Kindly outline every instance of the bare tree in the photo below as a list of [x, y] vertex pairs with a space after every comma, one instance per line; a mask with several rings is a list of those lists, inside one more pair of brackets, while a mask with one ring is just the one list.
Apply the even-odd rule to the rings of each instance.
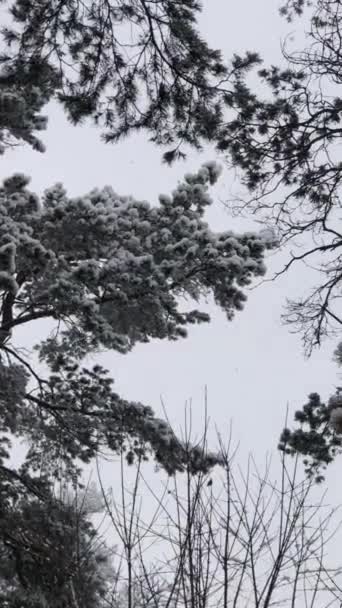
[[[141, 462], [137, 465], [134, 479], [128, 484], [123, 459], [120, 497], [106, 494], [99, 474], [108, 514], [113, 527], [118, 548], [119, 575], [112, 596], [112, 606], [135, 608], [208, 608], [212, 606], [240, 608], [266, 608], [271, 606], [310, 607], [335, 605], [342, 600], [341, 576], [342, 570], [328, 565], [326, 555], [328, 544], [336, 530], [336, 509], [325, 506], [324, 497], [314, 498], [318, 490], [314, 482], [303, 475], [298, 460], [291, 459], [284, 453], [280, 455], [280, 474], [274, 483], [271, 472], [275, 464], [267, 458], [262, 474], [251, 456], [248, 460], [247, 469], [244, 473], [239, 464], [230, 439], [227, 445], [218, 437], [222, 464], [213, 471], [194, 475], [189, 465], [185, 474], [177, 474], [164, 483], [160, 492], [156, 491], [149, 482]], [[206, 432], [201, 446], [206, 449]], [[190, 431], [187, 439], [190, 445]]]

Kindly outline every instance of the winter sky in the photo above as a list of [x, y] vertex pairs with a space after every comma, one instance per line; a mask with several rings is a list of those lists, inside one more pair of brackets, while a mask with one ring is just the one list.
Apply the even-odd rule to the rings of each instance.
[[[204, 411], [204, 386], [208, 391], [208, 413], [212, 421], [223, 433], [232, 419], [234, 438], [240, 442], [242, 453], [252, 452], [260, 463], [266, 452], [275, 450], [284, 422], [287, 404], [292, 412], [303, 405], [309, 392], [318, 392], [326, 399], [339, 383], [338, 370], [331, 357], [337, 341], [327, 340], [319, 351], [315, 351], [309, 360], [305, 360], [300, 337], [290, 333], [289, 328], [282, 325], [280, 318], [286, 298], [303, 293], [310, 286], [307, 268], [298, 266], [275, 282], [267, 282], [250, 291], [246, 309], [237, 315], [233, 322], [228, 322], [222, 312], [210, 304], [212, 323], [189, 329], [189, 339], [174, 342], [158, 341], [137, 346], [134, 351], [125, 356], [109, 353], [101, 356], [101, 363], [110, 370], [115, 380], [115, 390], [125, 397], [149, 404], [161, 415], [161, 396], [169, 417], [176, 428], [183, 423], [185, 401], [192, 399], [194, 427], [200, 430]], [[40, 193], [55, 182], [62, 182], [70, 195], [80, 195], [96, 187], [111, 185], [119, 194], [130, 194], [157, 204], [159, 193], [168, 194], [187, 171], [197, 170], [201, 162], [217, 158], [209, 147], [202, 154], [190, 153], [186, 162], [180, 162], [169, 168], [161, 163], [161, 151], [148, 142], [146, 134], [136, 135], [115, 146], [102, 143], [97, 128], [87, 125], [75, 128], [69, 125], [60, 108], [50, 105], [48, 131], [42, 136], [48, 151], [42, 155], [25, 147], [7, 152], [1, 162], [1, 179], [17, 171], [30, 175], [32, 189]], [[211, 45], [222, 49], [225, 58], [248, 49], [259, 51], [266, 63], [277, 62], [280, 55], [280, 44], [285, 35], [292, 32], [298, 45], [303, 42], [303, 22], [299, 21], [289, 26], [278, 14], [275, 0], [240, 0], [236, 2], [225, 0], [204, 0], [204, 12], [201, 19], [201, 29]], [[215, 203], [207, 216], [212, 229], [241, 231], [261, 228], [250, 219], [236, 219], [229, 216], [222, 203], [238, 185], [234, 174], [226, 169], [212, 193]], [[328, 473], [329, 493], [334, 500], [341, 502], [339, 486], [335, 483], [341, 462]], [[267, 278], [271, 278], [273, 272], [280, 269], [287, 256], [285, 252], [269, 257]], [[37, 326], [20, 334], [20, 339], [28, 345], [37, 337]]]

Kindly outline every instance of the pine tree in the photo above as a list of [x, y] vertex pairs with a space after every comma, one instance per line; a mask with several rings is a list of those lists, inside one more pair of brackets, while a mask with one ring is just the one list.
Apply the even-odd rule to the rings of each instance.
[[[28, 178], [18, 174], [5, 180], [0, 190], [0, 488], [1, 495], [0, 540], [4, 569], [0, 576], [6, 581], [3, 594], [9, 608], [20, 606], [20, 599], [29, 587], [39, 598], [48, 596], [48, 588], [55, 589], [48, 560], [52, 555], [44, 540], [56, 543], [56, 552], [62, 541], [54, 537], [54, 518], [59, 526], [69, 517], [67, 508], [51, 500], [52, 483], [66, 479], [79, 485], [82, 463], [88, 463], [103, 449], [126, 455], [127, 463], [151, 456], [171, 475], [177, 470], [206, 471], [220, 461], [218, 454], [204, 453], [202, 447], [183, 445], [166, 422], [157, 418], [150, 407], [125, 400], [112, 390], [113, 381], [101, 366], [86, 367], [84, 358], [100, 349], [113, 349], [125, 355], [138, 343], [158, 339], [175, 340], [186, 337], [188, 325], [210, 321], [208, 314], [201, 310], [201, 297], [210, 295], [231, 320], [247, 299], [243, 289], [265, 272], [264, 255], [268, 243], [263, 236], [249, 233], [239, 235], [229, 232], [213, 233], [203, 218], [210, 203], [209, 185], [214, 184], [220, 172], [215, 163], [206, 163], [196, 175], [187, 175], [170, 196], [160, 196], [159, 207], [118, 195], [108, 187], [71, 200], [60, 184], [50, 189], [40, 198], [28, 189]], [[32, 344], [47, 373], [16, 346], [16, 327], [35, 326], [36, 344]], [[16, 469], [8, 464], [12, 436], [27, 440], [28, 449], [24, 463]], [[63, 564], [53, 569], [62, 593], [69, 593]], [[43, 340], [39, 329], [42, 318], [51, 320], [51, 334]], [[182, 296], [189, 296], [198, 305], [192, 310], [182, 310]], [[67, 560], [70, 553], [63, 541], [63, 550], [57, 560]], [[34, 573], [39, 571], [42, 582], [33, 581]], [[56, 608], [67, 606], [62, 598]], [[9, 538], [6, 530], [18, 531]]]
[[[5, 608], [22, 608], [23, 601], [32, 608], [75, 608], [74, 594], [80, 594], [82, 607], [99, 608], [102, 588], [94, 553], [70, 584], [72, 545], [75, 539], [70, 508], [53, 498], [52, 485], [63, 477], [79, 485], [82, 463], [88, 463], [104, 448], [115, 453], [125, 453], [128, 464], [151, 455], [169, 474], [186, 469], [193, 472], [206, 471], [219, 462], [218, 454], [204, 453], [201, 447], [186, 448], [165, 421], [158, 419], [149, 406], [127, 401], [114, 392], [108, 372], [98, 365], [89, 370], [83, 359], [99, 349], [113, 349], [125, 355], [138, 343], [158, 339], [176, 340], [187, 336], [187, 325], [209, 321], [209, 316], [199, 308], [202, 296], [211, 296], [231, 320], [246, 300], [245, 287], [265, 272], [264, 255], [268, 239], [254, 234], [213, 233], [203, 218], [210, 201], [208, 186], [214, 184], [220, 171], [214, 163], [207, 163], [196, 175], [187, 175], [171, 196], [161, 196], [158, 207], [119, 195], [107, 187], [70, 200], [61, 184], [47, 190], [41, 199], [28, 189], [29, 179], [17, 174], [3, 182], [0, 194], [0, 549], [3, 560], [0, 570], [0, 597]], [[14, 21], [3, 31], [4, 51], [0, 59], [0, 153], [24, 141], [40, 152], [44, 147], [38, 137], [48, 121], [41, 112], [50, 100], [59, 99], [74, 124], [90, 116], [105, 129], [105, 140], [114, 142], [135, 130], [147, 130], [155, 143], [169, 148], [163, 157], [169, 162], [183, 154], [182, 144], [199, 148], [203, 141], [215, 139], [221, 122], [229, 74], [218, 52], [210, 49], [197, 32], [195, 18], [200, 6], [194, 0], [145, 2], [92, 3], [82, 7], [70, 0], [60, 3], [48, 1], [26, 2], [19, 1], [9, 9]], [[36, 355], [48, 371], [43, 373], [15, 344], [15, 328], [26, 325], [37, 327]], [[11, 436], [25, 439], [29, 447], [23, 464], [16, 469], [7, 463], [11, 452]], [[52, 332], [44, 341], [39, 334], [39, 321], [50, 319]], [[252, 54], [242, 63], [233, 62], [232, 70], [243, 72], [256, 61]], [[94, 534], [86, 520], [81, 521], [81, 542]], [[197, 303], [193, 311], [182, 310], [183, 295]], [[133, 42], [128, 52], [127, 29], [134, 29]], [[17, 531], [9, 539], [8, 529]]]
[[331, 330], [340, 329], [342, 322], [339, 306], [342, 282], [341, 257], [342, 234], [340, 228], [341, 164], [338, 152], [341, 136], [342, 96], [339, 87], [342, 83], [341, 60], [342, 3], [325, 0], [287, 0], [280, 11], [290, 20], [300, 16], [304, 10], [309, 18], [308, 47], [293, 51], [285, 43], [283, 47], [283, 61], [281, 65], [261, 66], [258, 71], [258, 92], [253, 89], [248, 78], [237, 74], [234, 93], [231, 98], [232, 120], [226, 121], [219, 134], [218, 147], [238, 170], [248, 193], [248, 199], [244, 201], [243, 208], [251, 210], [276, 227], [280, 243], [305, 243], [299, 251], [294, 250], [284, 271], [300, 260], [319, 270], [317, 285], [300, 299], [290, 302], [285, 318], [303, 336], [306, 352], [310, 353]]
[[0, 532], [0, 603], [3, 608], [75, 608], [79, 606], [83, 608], [100, 608], [109, 605], [108, 601], [110, 593], [109, 584], [113, 579], [114, 571], [110, 552], [88, 518], [86, 510], [78, 506], [74, 501], [64, 502], [54, 496], [52, 492], [46, 492], [44, 498], [35, 496], [26, 489], [22, 494], [17, 486], [17, 494], [10, 497], [6, 492], [6, 500], [1, 503]]
[[[303, 459], [307, 475], [314, 478], [318, 483], [324, 481], [325, 470], [342, 452], [342, 387], [336, 387], [335, 393], [331, 396], [326, 404], [321, 399], [320, 395], [316, 393], [309, 394], [308, 401], [301, 409], [296, 411], [294, 418], [295, 424], [294, 428], [286, 428], [282, 431], [279, 444], [279, 449], [293, 456], [300, 455]], [[335, 351], [335, 360], [340, 367], [342, 364], [342, 344], [340, 343]]]
[[72, 0], [55, 1], [51, 0], [19, 0], [8, 7], [9, 23], [3, 30], [3, 52], [0, 58], [4, 72], [0, 85], [2, 103], [5, 119], [9, 113], [7, 106], [11, 103], [10, 127], [2, 136], [2, 142], [24, 140], [39, 148], [34, 131], [41, 128], [41, 119], [32, 116], [33, 104], [38, 111], [48, 99], [55, 98], [61, 102], [72, 122], [79, 123], [86, 117], [91, 117], [104, 128], [104, 141], [116, 141], [136, 130], [147, 130], [155, 144], [169, 147], [164, 159], [169, 162], [182, 154], [181, 147], [185, 143], [198, 148], [203, 140], [214, 139], [222, 117], [222, 97], [227, 90], [228, 68], [223, 64], [220, 51], [211, 49], [199, 34], [196, 21], [201, 5], [195, 0], [134, 0], [110, 2], [99, 0], [81, 4]]
[[[28, 180], [20, 174], [6, 180], [0, 191], [1, 378], [0, 397], [3, 431], [30, 436], [32, 445], [29, 455], [31, 466], [40, 462], [42, 450], [55, 453], [50, 462], [54, 463], [61, 448], [71, 467], [77, 457], [87, 462], [103, 444], [116, 451], [130, 438], [128, 453], [130, 459], [141, 443], [150, 445], [158, 461], [171, 470], [182, 466], [182, 449], [166, 424], [154, 418], [152, 410], [139, 404], [127, 403], [112, 391], [112, 381], [98, 364], [91, 370], [81, 367], [82, 358], [100, 348], [113, 349], [121, 353], [128, 353], [136, 343], [165, 338], [172, 340], [186, 337], [188, 324], [208, 322], [210, 317], [198, 308], [182, 312], [180, 299], [184, 294], [199, 302], [202, 296], [211, 295], [231, 320], [236, 310], [241, 310], [246, 299], [243, 289], [256, 277], [265, 274], [263, 259], [266, 241], [254, 234], [213, 233], [202, 217], [211, 201], [207, 185], [216, 181], [219, 172], [215, 163], [207, 163], [196, 175], [188, 175], [171, 196], [161, 196], [159, 206], [152, 207], [147, 203], [118, 195], [110, 188], [96, 190], [82, 197], [69, 199], [61, 184], [45, 192], [41, 200], [27, 189]], [[49, 378], [42, 378], [16, 349], [12, 334], [16, 327], [33, 323], [39, 332], [40, 319], [50, 319], [54, 328], [51, 336], [36, 345], [38, 357], [52, 370]], [[35, 390], [28, 390], [28, 382], [35, 382]]]

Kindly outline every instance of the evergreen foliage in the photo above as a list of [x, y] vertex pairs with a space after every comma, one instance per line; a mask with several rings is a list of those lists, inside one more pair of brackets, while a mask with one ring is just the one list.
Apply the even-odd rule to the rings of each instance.
[[[248, 233], [239, 235], [229, 232], [213, 233], [203, 218], [210, 203], [209, 186], [215, 182], [220, 172], [215, 163], [206, 163], [196, 175], [187, 175], [170, 196], [161, 196], [157, 206], [118, 195], [109, 187], [70, 200], [61, 184], [51, 188], [40, 198], [28, 189], [28, 178], [18, 174], [5, 180], [0, 190], [0, 488], [1, 493], [0, 542], [4, 563], [3, 605], [9, 608], [19, 608], [23, 594], [31, 598], [33, 608], [66, 608], [71, 594], [83, 588], [88, 600], [81, 606], [100, 606], [94, 598], [102, 594], [100, 582], [93, 584], [96, 571], [96, 555], [82, 567], [81, 579], [66, 579], [66, 571], [71, 569], [69, 544], [75, 541], [68, 508], [53, 498], [52, 485], [66, 480], [78, 486], [83, 463], [88, 463], [100, 453], [124, 454], [128, 463], [152, 456], [170, 475], [178, 471], [205, 472], [221, 461], [219, 454], [205, 453], [202, 445], [189, 447], [180, 441], [166, 422], [157, 418], [150, 407], [123, 399], [112, 388], [113, 381], [99, 364], [89, 368], [84, 359], [102, 349], [112, 349], [126, 355], [137, 343], [158, 339], [175, 340], [186, 337], [188, 325], [210, 321], [208, 314], [201, 310], [201, 298], [210, 295], [230, 319], [244, 307], [246, 288], [254, 278], [264, 275], [264, 250], [271, 245], [265, 236]], [[16, 329], [20, 326], [33, 326], [36, 334], [35, 359], [16, 345]], [[25, 440], [29, 446], [23, 464], [16, 468], [8, 464], [13, 436]], [[93, 533], [86, 519], [78, 532], [85, 541]], [[50, 321], [51, 333], [44, 339], [40, 329], [43, 318]], [[185, 296], [197, 304], [192, 310], [182, 310]], [[89, 577], [90, 592], [82, 577]], [[50, 551], [50, 543], [56, 544], [54, 553]], [[16, 530], [9, 538], [6, 530]], [[48, 564], [55, 559], [53, 571]], [[56, 584], [62, 596], [55, 593]]]
[[[29, 71], [30, 77], [23, 90], [35, 98], [35, 110], [50, 98], [59, 98], [72, 122], [79, 123], [87, 117], [91, 117], [104, 128], [104, 141], [116, 141], [134, 131], [147, 129], [153, 142], [169, 147], [164, 159], [169, 162], [182, 154], [181, 145], [185, 143], [198, 148], [203, 140], [214, 139], [222, 117], [222, 96], [227, 90], [228, 68], [223, 64], [220, 51], [211, 49], [199, 33], [196, 23], [201, 4], [195, 0], [114, 0], [94, 0], [82, 4], [74, 0], [19, 0], [8, 7], [10, 18], [8, 26], [3, 28], [3, 50], [1, 61], [5, 72], [20, 83]], [[18, 140], [23, 139], [37, 146], [33, 131], [40, 128], [30, 114], [34, 107], [30, 104], [29, 116], [20, 110], [23, 129], [19, 130], [17, 120], [12, 124], [11, 135]], [[17, 116], [25, 98], [18, 89], [12, 110]], [[12, 92], [5, 78], [1, 83], [5, 101]], [[38, 70], [32, 71], [31, 65], [38, 66]]]
[[108, 605], [111, 560], [109, 553], [90, 522], [82, 512], [76, 509], [74, 504], [65, 504], [51, 495], [46, 495], [44, 499], [33, 498], [26, 492], [21, 496], [17, 496], [1, 504], [0, 533], [0, 600], [2, 608], [65, 608], [75, 606], [86, 608], [100, 608]]
[[302, 333], [307, 354], [321, 342], [323, 337], [340, 328], [342, 321], [339, 309], [342, 280], [342, 260], [341, 256], [342, 234], [339, 226], [342, 166], [338, 152], [341, 136], [342, 99], [339, 88], [342, 82], [341, 61], [342, 6], [341, 0], [316, 0], [310, 3], [303, 0], [287, 0], [280, 11], [291, 20], [306, 10], [309, 18], [308, 47], [297, 51], [290, 50], [289, 44], [283, 44], [283, 61], [281, 65], [261, 66], [258, 72], [258, 93], [250, 84], [248, 76], [239, 77], [240, 95], [235, 94], [231, 99], [233, 118], [223, 125], [218, 138], [218, 147], [238, 170], [250, 196], [243, 203], [243, 209], [252, 211], [277, 228], [280, 243], [288, 243], [292, 238], [295, 244], [304, 244], [299, 251], [294, 251], [284, 270], [299, 261], [309, 264], [319, 271], [317, 285], [300, 299], [290, 302], [285, 318], [294, 328]]

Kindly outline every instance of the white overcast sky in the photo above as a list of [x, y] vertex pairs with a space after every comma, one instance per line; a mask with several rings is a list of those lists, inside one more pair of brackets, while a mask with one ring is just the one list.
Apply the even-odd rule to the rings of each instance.
[[[302, 406], [308, 393], [315, 391], [327, 398], [339, 382], [337, 369], [331, 358], [337, 342], [330, 340], [308, 360], [304, 359], [300, 336], [289, 333], [289, 328], [281, 324], [280, 315], [286, 298], [303, 292], [307, 279], [307, 269], [296, 266], [294, 270], [277, 281], [264, 284], [251, 292], [245, 310], [230, 323], [216, 307], [211, 307], [212, 324], [189, 328], [189, 338], [175, 343], [157, 341], [138, 346], [127, 356], [110, 353], [103, 355], [101, 361], [115, 379], [115, 389], [125, 397], [149, 404], [160, 414], [162, 396], [170, 419], [176, 426], [183, 424], [184, 402], [192, 398], [194, 424], [199, 430], [203, 419], [204, 385], [208, 387], [208, 412], [212, 421], [222, 430], [233, 420], [234, 438], [239, 441], [243, 452], [251, 450], [260, 462], [266, 452], [274, 450], [284, 421], [287, 403], [291, 411]], [[49, 116], [49, 128], [43, 137], [48, 151], [41, 156], [25, 147], [8, 152], [0, 162], [1, 178], [18, 171], [30, 175], [33, 190], [40, 192], [57, 182], [63, 182], [70, 195], [80, 195], [94, 188], [110, 184], [119, 194], [128, 194], [157, 204], [159, 193], [170, 193], [184, 173], [198, 168], [201, 162], [215, 158], [215, 154], [209, 148], [201, 154], [191, 153], [185, 163], [179, 163], [170, 168], [161, 163], [161, 150], [148, 143], [146, 134], [135, 136], [115, 146], [102, 144], [99, 131], [93, 126], [71, 127], [60, 109], [51, 104]], [[233, 52], [241, 52], [247, 49], [259, 51], [267, 63], [279, 60], [281, 39], [292, 30], [299, 44], [303, 39], [302, 22], [289, 25], [278, 16], [276, 0], [240, 0], [236, 2], [225, 0], [204, 0], [204, 11], [201, 21], [201, 28], [212, 46], [220, 48], [228, 59]], [[208, 216], [213, 229], [242, 231], [253, 228], [252, 220], [231, 219], [219, 201], [228, 198], [234, 176], [225, 170], [213, 192], [215, 203]], [[285, 258], [284, 252], [269, 259], [269, 279]], [[37, 327], [33, 327], [20, 337], [29, 345], [37, 336]], [[330, 488], [334, 488], [339, 470], [334, 466], [328, 476]], [[332, 497], [341, 500], [337, 489]]]

